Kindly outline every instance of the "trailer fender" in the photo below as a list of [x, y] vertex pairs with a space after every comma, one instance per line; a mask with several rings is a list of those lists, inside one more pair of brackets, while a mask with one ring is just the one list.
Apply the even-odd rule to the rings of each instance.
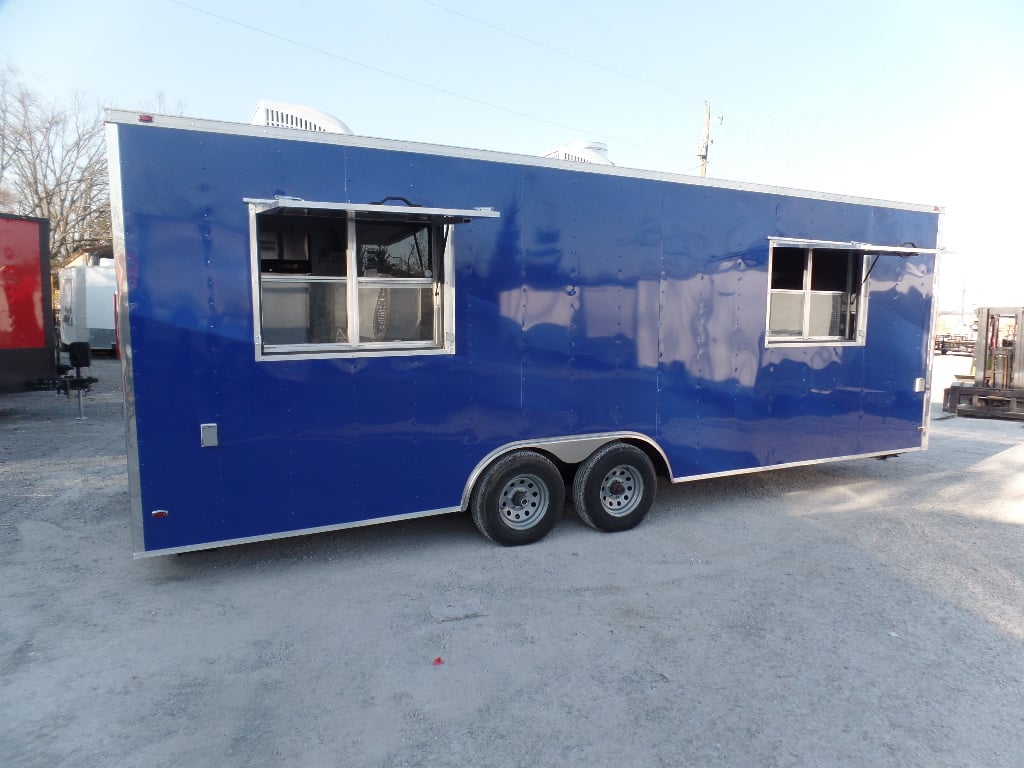
[[535, 450], [548, 455], [566, 465], [573, 466], [579, 465], [603, 446], [614, 441], [621, 441], [637, 445], [649, 455], [658, 469], [663, 470], [666, 477], [673, 478], [670, 464], [664, 451], [658, 443], [646, 435], [635, 432], [614, 432], [519, 441], [506, 444], [490, 452], [476, 466], [468, 478], [461, 498], [461, 509], [465, 510], [469, 508], [472, 494], [484, 471], [503, 456], [517, 450]]

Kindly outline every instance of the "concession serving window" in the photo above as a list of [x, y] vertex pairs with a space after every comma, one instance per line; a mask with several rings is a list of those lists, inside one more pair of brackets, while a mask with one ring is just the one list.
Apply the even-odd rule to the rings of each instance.
[[493, 218], [500, 215], [492, 209], [444, 209], [399, 205], [330, 203], [288, 199], [246, 200], [249, 205], [256, 351], [259, 359], [344, 356], [349, 355], [450, 353], [454, 351], [454, 229], [476, 218]]

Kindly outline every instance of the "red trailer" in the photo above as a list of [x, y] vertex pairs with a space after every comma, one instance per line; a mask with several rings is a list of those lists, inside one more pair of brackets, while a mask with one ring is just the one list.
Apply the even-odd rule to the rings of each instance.
[[0, 213], [0, 392], [22, 391], [34, 380], [55, 378], [55, 337], [51, 297], [49, 250], [49, 220]]

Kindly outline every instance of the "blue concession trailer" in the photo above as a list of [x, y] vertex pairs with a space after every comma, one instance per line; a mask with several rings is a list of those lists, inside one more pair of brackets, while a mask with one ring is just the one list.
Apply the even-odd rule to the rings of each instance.
[[939, 208], [425, 144], [114, 111], [107, 117], [134, 544], [136, 555], [169, 553], [467, 510], [483, 534], [502, 544], [525, 544], [545, 536], [570, 500], [584, 521], [604, 532], [632, 528], [651, 508], [658, 476], [677, 482], [835, 460], [889, 455], [926, 448]]

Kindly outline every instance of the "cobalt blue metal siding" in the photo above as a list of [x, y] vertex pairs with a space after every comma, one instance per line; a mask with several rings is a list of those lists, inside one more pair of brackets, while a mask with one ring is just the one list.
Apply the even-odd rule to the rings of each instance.
[[[487, 453], [512, 441], [613, 431], [643, 432], [662, 445], [676, 478], [920, 446], [924, 394], [913, 392], [915, 378], [926, 376], [934, 258], [882, 256], [871, 274], [867, 345], [765, 348], [768, 236], [935, 247], [937, 214], [511, 163], [149, 126], [120, 125], [119, 136], [132, 365], [145, 548], [149, 551], [458, 507], [467, 478]], [[495, 207], [502, 216], [456, 226], [456, 348], [455, 355], [260, 361], [254, 359], [248, 212], [241, 199], [279, 196], [363, 204], [399, 194], [423, 205], [446, 208]], [[219, 424], [220, 447], [200, 448], [199, 423]], [[156, 508], [170, 511], [166, 518], [149, 517]]]

